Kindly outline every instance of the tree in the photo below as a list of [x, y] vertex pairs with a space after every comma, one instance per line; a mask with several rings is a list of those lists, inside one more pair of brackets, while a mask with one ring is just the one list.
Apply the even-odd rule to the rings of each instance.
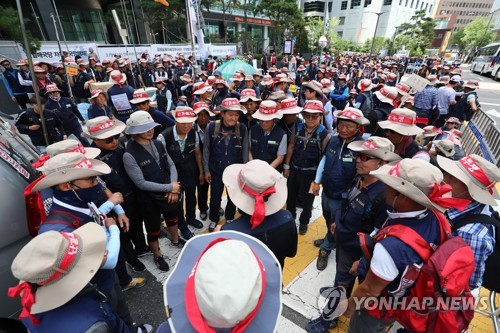
[[[20, 44], [25, 52], [26, 53], [26, 48], [24, 44], [24, 40], [20, 26], [19, 15], [16, 9], [10, 7], [6, 7], [0, 6], [0, 13], [3, 13], [0, 16], [0, 36], [4, 39], [8, 40], [12, 40]], [[32, 35], [30, 31], [26, 31], [30, 50], [32, 54], [36, 53], [41, 47], [41, 42], [36, 38]], [[24, 23], [26, 24], [30, 22], [30, 20], [25, 18]]]
[[493, 40], [494, 36], [493, 32], [489, 26], [489, 19], [482, 17], [478, 17], [464, 27], [464, 35], [461, 39], [465, 45], [471, 48], [474, 47], [481, 47], [488, 44]]
[[[375, 38], [375, 42], [373, 48], [373, 54], [379, 54], [383, 49], [387, 50], [390, 46], [391, 40], [382, 36], [378, 36], [376, 37]], [[365, 53], [369, 53], [371, 48], [373, 38], [369, 38], [360, 46], [360, 50]]]
[[[184, 0], [169, 0], [170, 7], [166, 7], [159, 3], [152, 1], [141, 1], [140, 5], [144, 11], [145, 21], [153, 31], [160, 31], [162, 36], [165, 34], [167, 42], [171, 37], [176, 42], [180, 41], [184, 42], [188, 40], [184, 37], [187, 35], [185, 28], [186, 28], [186, 4]], [[141, 20], [140, 15], [136, 19]], [[169, 21], [169, 24], [164, 23]], [[116, 11], [120, 12], [122, 11], [118, 10]]]
[[[306, 31], [308, 32], [309, 42], [309, 48], [312, 50], [319, 50], [318, 41], [320, 37], [324, 35], [324, 20], [317, 17], [307, 19], [306, 24]], [[338, 37], [337, 33], [335, 31], [335, 27], [339, 24], [339, 20], [335, 17], [332, 17], [328, 22], [328, 28], [326, 32], [326, 36], [330, 42], [330, 45], [332, 45]]]
[[451, 39], [451, 44], [456, 46], [460, 52], [464, 51], [467, 47], [468, 46], [467, 44], [463, 39], [465, 36], [465, 27], [461, 27], [454, 33]]
[[356, 52], [361, 51], [361, 49], [359, 45], [354, 42], [354, 41], [338, 37], [336, 37], [334, 41], [330, 44], [330, 50], [335, 53], [344, 53], [348, 51], [351, 52]]
[[[404, 41], [406, 45], [406, 49], [410, 50], [410, 54], [417, 56], [425, 54], [426, 50], [430, 45], [434, 37], [434, 31], [436, 24], [432, 18], [426, 16], [425, 10], [420, 10], [415, 12], [415, 15], [411, 17], [411, 21], [403, 24], [399, 28], [400, 34], [396, 38], [397, 41], [399, 36], [405, 36], [406, 38], [399, 37], [399, 41]], [[396, 41], [394, 45], [398, 45]]]

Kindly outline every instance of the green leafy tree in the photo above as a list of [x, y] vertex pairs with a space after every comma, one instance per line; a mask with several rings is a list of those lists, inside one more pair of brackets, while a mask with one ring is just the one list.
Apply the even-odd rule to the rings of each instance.
[[469, 47], [481, 47], [491, 43], [494, 37], [494, 33], [489, 25], [489, 19], [482, 17], [478, 17], [465, 26], [463, 31], [464, 35], [461, 39], [462, 42]]
[[[375, 42], [373, 48], [373, 54], [375, 55], [380, 54], [381, 50], [386, 49], [386, 50], [390, 47], [391, 41], [389, 38], [386, 38], [382, 36], [376, 36], [375, 38]], [[360, 47], [361, 52], [369, 53], [371, 48], [373, 38], [368, 38]]]
[[[420, 10], [415, 12], [415, 15], [411, 17], [411, 21], [402, 24], [398, 30], [401, 33], [396, 37], [396, 41], [398, 40], [404, 44], [412, 56], [422, 55], [425, 54], [426, 50], [430, 45], [434, 36], [434, 31], [436, 24], [432, 18], [426, 16], [425, 10]], [[395, 42], [395, 46], [402, 45]], [[402, 34], [405, 38], [400, 37]]]
[[[317, 17], [307, 19], [306, 24], [306, 30], [308, 33], [309, 49], [319, 51], [320, 49], [318, 45], [318, 41], [320, 37], [324, 35], [324, 20]], [[338, 39], [338, 35], [335, 31], [335, 27], [339, 24], [339, 20], [335, 17], [332, 17], [328, 22], [328, 28], [326, 32], [326, 37], [327, 35], [329, 42], [330, 40], [330, 45], [334, 44], [336, 39]]]
[[[169, 4], [169, 8], [161, 4], [151, 0], [152, 1], [141, 1], [141, 7], [144, 12], [145, 21], [153, 31], [159, 31], [161, 35], [165, 34], [166, 42], [185, 42], [189, 39], [186, 38], [187, 34], [186, 29], [186, 4], [184, 0], [168, 0]], [[137, 19], [141, 20], [142, 15], [136, 13]], [[127, 15], [131, 15], [128, 12]]]
[[[0, 16], [0, 35], [2, 39], [8, 40], [12, 40], [18, 43], [22, 46], [24, 51], [26, 52], [26, 48], [24, 42], [19, 20], [19, 15], [16, 9], [10, 7], [6, 7], [0, 6], [0, 13], [3, 13]], [[41, 42], [36, 38], [32, 35], [30, 31], [27, 31], [27, 37], [31, 53], [35, 53], [39, 50], [41, 46]], [[30, 22], [30, 20], [25, 18], [24, 23], [26, 24]]]
[[451, 39], [451, 45], [454, 45], [461, 52], [466, 49], [468, 45], [467, 44], [463, 39], [465, 36], [465, 27], [461, 27], [454, 33]]
[[361, 50], [360, 46], [356, 43], [354, 41], [342, 38], [341, 38], [337, 36], [332, 42], [330, 45], [329, 50], [330, 50], [335, 53], [357, 52]]

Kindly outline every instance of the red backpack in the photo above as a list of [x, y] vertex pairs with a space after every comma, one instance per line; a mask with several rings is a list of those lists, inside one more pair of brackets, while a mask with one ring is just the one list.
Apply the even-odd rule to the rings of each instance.
[[[461, 237], [451, 237], [451, 227], [445, 216], [441, 212], [433, 211], [439, 222], [441, 234], [441, 242], [438, 247], [428, 243], [416, 232], [411, 228], [401, 225], [393, 225], [383, 228], [374, 240], [378, 241], [388, 236], [396, 237], [414, 250], [422, 259], [424, 263], [420, 269], [409, 270], [404, 273], [415, 274], [408, 279], [416, 281], [406, 297], [405, 304], [419, 305], [404, 309], [400, 308], [387, 310], [376, 309], [366, 310], [371, 316], [378, 318], [393, 319], [412, 332], [420, 333], [427, 332], [460, 332], [468, 327], [474, 315], [474, 298], [470, 292], [469, 281], [475, 266], [473, 251]], [[405, 279], [406, 275], [401, 278]]]

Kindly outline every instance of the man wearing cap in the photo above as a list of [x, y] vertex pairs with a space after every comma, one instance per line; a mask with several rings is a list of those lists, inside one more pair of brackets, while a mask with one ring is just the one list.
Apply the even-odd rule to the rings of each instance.
[[334, 106], [336, 110], [343, 110], [347, 104], [347, 99], [349, 91], [349, 88], [346, 83], [346, 77], [344, 74], [340, 74], [337, 79], [337, 81], [335, 84], [335, 89], [330, 92], [329, 97], [332, 101], [332, 105]]
[[162, 214], [168, 229], [172, 237], [172, 245], [181, 248], [185, 242], [178, 236], [178, 217], [181, 188], [180, 184], [177, 180], [177, 171], [174, 163], [159, 140], [153, 140], [154, 128], [161, 125], [153, 121], [150, 114], [144, 111], [135, 111], [127, 122], [125, 133], [132, 136], [127, 144], [126, 151], [123, 156], [123, 160], [126, 172], [140, 191], [139, 198], [142, 204], [148, 244], [154, 256], [154, 261], [158, 269], [162, 271], [169, 271], [169, 266], [163, 257], [159, 247], [158, 238], [160, 234], [160, 218]]
[[124, 123], [130, 116], [134, 109], [129, 101], [133, 99], [134, 89], [130, 86], [126, 84], [127, 76], [118, 70], [114, 70], [110, 72], [109, 78], [109, 82], [113, 84], [107, 91], [108, 97], [109, 98], [108, 103], [114, 109], [118, 119]]
[[2, 80], [13, 102], [17, 103], [22, 110], [27, 108], [26, 104], [28, 103], [28, 97], [25, 86], [21, 85], [19, 78], [20, 73], [18, 69], [12, 68], [11, 62], [6, 59], [0, 59], [0, 65], [4, 68], [4, 72], [2, 74]]
[[198, 183], [202, 184], [205, 182], [202, 161], [202, 153], [199, 142], [199, 137], [193, 127], [193, 123], [197, 120], [197, 116], [191, 107], [179, 106], [172, 113], [175, 121], [175, 125], [166, 129], [159, 135], [158, 139], [165, 145], [167, 152], [175, 164], [178, 172], [178, 179], [181, 184], [185, 199], [185, 211], [182, 204], [180, 206], [179, 219], [183, 220], [185, 218], [186, 223], [198, 229], [203, 227], [203, 223], [196, 219], [196, 187]]
[[298, 106], [297, 105], [297, 100], [294, 98], [287, 98], [280, 101], [280, 108], [283, 115], [282, 119], [278, 120], [278, 125], [284, 130], [287, 135], [287, 144], [289, 144], [293, 133], [296, 131], [297, 124], [302, 123], [302, 119], [297, 116], [302, 112], [303, 108]]
[[[203, 163], [206, 182], [210, 183], [210, 224], [209, 231], [213, 231], [219, 221], [219, 210], [221, 206], [221, 199], [224, 187], [222, 180], [222, 176], [226, 167], [232, 164], [239, 163], [246, 163], [248, 159], [248, 141], [247, 128], [242, 124], [238, 122], [241, 113], [245, 114], [247, 111], [236, 98], [226, 98], [218, 108], [222, 119], [214, 122], [210, 123], [208, 129], [205, 133], [203, 156]], [[235, 207], [230, 198], [228, 198], [225, 214], [226, 222], [234, 220]]]
[[303, 210], [300, 216], [300, 222], [299, 233], [303, 235], [307, 232], [309, 221], [311, 217], [314, 197], [310, 190], [325, 149], [330, 139], [330, 135], [324, 126], [320, 124], [323, 113], [323, 104], [319, 101], [308, 101], [304, 107], [303, 111], [304, 123], [298, 125], [289, 142], [285, 162], [283, 165], [283, 174], [288, 180], [288, 191], [287, 208], [295, 218], [296, 214], [296, 207], [298, 198], [302, 202]]
[[452, 80], [447, 76], [443, 76], [440, 80], [445, 82], [448, 81], [446, 85], [438, 89], [438, 106], [440, 114], [439, 118], [434, 125], [440, 127], [444, 124], [445, 118], [449, 117], [448, 115], [450, 108], [455, 106], [457, 102], [455, 98], [456, 94], [455, 89], [459, 82], [459, 80]]
[[78, 109], [78, 107], [67, 97], [62, 97], [60, 93], [61, 91], [55, 84], [51, 84], [46, 87], [46, 94], [47, 100], [45, 105], [45, 109], [53, 111], [60, 119], [68, 136], [72, 134], [85, 146], [89, 145], [88, 141], [82, 136], [82, 128], [80, 124], [85, 125], [85, 120]]
[[75, 76], [70, 76], [70, 84], [72, 88], [76, 103], [88, 103], [88, 98], [91, 96], [89, 88], [91, 82], [94, 82], [94, 79], [88, 74], [86, 70], [89, 62], [85, 62], [82, 58], [77, 61], [78, 67], [78, 74]]
[[219, 106], [220, 106], [222, 102], [224, 99], [233, 97], [237, 98], [241, 97], [238, 95], [234, 95], [229, 91], [229, 87], [225, 80], [222, 78], [217, 78], [214, 85], [215, 87], [215, 93], [212, 98], [212, 106], [214, 110]]
[[35, 96], [28, 102], [32, 104], [32, 109], [27, 109], [19, 114], [16, 120], [15, 125], [18, 129], [20, 133], [28, 135], [33, 145], [36, 146], [42, 154], [46, 145], [41, 125], [40, 112], [44, 113], [45, 124], [49, 135], [49, 144], [60, 141], [67, 138], [62, 122], [54, 112], [44, 109], [45, 102], [45, 98], [40, 98], [40, 102], [42, 109], [42, 111], [38, 109], [38, 107]]
[[379, 127], [384, 131], [385, 135], [395, 146], [395, 152], [403, 158], [418, 158], [423, 160], [429, 162], [430, 158], [428, 152], [424, 149], [418, 146], [417, 142], [414, 140], [414, 136], [421, 134], [424, 131], [416, 125], [416, 113], [411, 110], [403, 108], [396, 108], [391, 112], [386, 120], [378, 122]]
[[450, 115], [453, 115], [461, 120], [461, 121], [466, 120], [468, 121], [472, 118], [473, 114], [477, 112], [480, 106], [476, 90], [479, 86], [478, 82], [473, 80], [468, 81], [462, 86], [464, 94], [461, 96]]
[[18, 77], [19, 83], [24, 87], [29, 99], [32, 95], [33, 97], [34, 95], [33, 85], [31, 73], [29, 68], [27, 60], [19, 60], [17, 64], [19, 72], [18, 73]]
[[461, 211], [455, 208], [451, 208], [446, 212], [451, 222], [454, 233], [464, 239], [473, 250], [476, 265], [474, 272], [469, 281], [471, 291], [476, 298], [483, 283], [483, 277], [485, 270], [485, 262], [493, 252], [496, 245], [495, 238], [495, 226], [487, 223], [489, 219], [493, 219], [491, 207], [497, 205], [493, 193], [494, 186], [500, 181], [500, 170], [493, 164], [482, 157], [472, 154], [457, 161], [453, 161], [440, 156], [436, 157], [438, 164], [446, 173], [444, 181], [452, 186], [453, 197], [467, 200], [469, 203], [466, 208]]
[[104, 116], [110, 119], [113, 117], [111, 107], [107, 105], [107, 94], [101, 89], [96, 89], [92, 91], [90, 99], [91, 105], [88, 110], [87, 114], [89, 120], [97, 117]]
[[[387, 221], [383, 225], [387, 227], [400, 225], [410, 228], [428, 243], [438, 246], [444, 241], [444, 236], [449, 230], [449, 226], [445, 218], [442, 214], [447, 208], [459, 204], [456, 199], [448, 198], [444, 195], [452, 190], [442, 185], [443, 175], [439, 169], [426, 162], [419, 159], [404, 159], [398, 162], [385, 165], [369, 173], [387, 185], [385, 202], [390, 208]], [[385, 332], [388, 324], [387, 319], [377, 316], [378, 307], [368, 309], [362, 304], [357, 306], [354, 300], [364, 297], [379, 297], [389, 302], [388, 297], [397, 297], [406, 295], [415, 280], [411, 267], [423, 265], [421, 257], [408, 245], [404, 241], [392, 236], [377, 238], [370, 263], [364, 256], [360, 261], [357, 272], [361, 282], [349, 298], [348, 308], [344, 315], [351, 318], [349, 326], [349, 332]]]
[[[370, 172], [376, 170], [387, 163], [402, 159], [394, 152], [394, 145], [386, 138], [373, 136], [365, 141], [360, 140], [349, 143], [348, 148], [357, 152], [356, 165], [357, 176], [347, 191], [346, 200], [343, 200], [335, 220], [330, 229], [331, 233], [335, 234], [336, 256], [336, 273], [334, 281], [334, 287], [343, 286], [346, 291], [346, 296], [350, 297], [356, 279], [358, 262], [363, 256], [359, 242], [358, 233], [369, 234], [376, 228], [380, 228], [382, 221], [380, 221], [386, 208], [385, 203], [385, 184], [370, 174]], [[307, 332], [324, 332], [330, 328], [337, 326], [337, 319], [329, 321], [320, 316], [307, 324], [306, 328]]]
[[366, 132], [378, 136], [385, 136], [383, 131], [378, 127], [378, 122], [386, 119], [393, 109], [397, 107], [401, 98], [401, 97], [398, 91], [395, 87], [384, 86], [379, 90], [374, 92], [373, 97], [373, 110], [368, 114], [367, 119], [370, 121], [370, 125], [366, 127]]
[[156, 139], [159, 134], [164, 130], [175, 125], [174, 121], [164, 113], [155, 108], [151, 107], [150, 104], [151, 101], [147, 92], [143, 89], [139, 89], [134, 92], [133, 99], [130, 100], [130, 103], [134, 105], [139, 111], [144, 111], [148, 112], [154, 121], [160, 125], [154, 128], [154, 134], [153, 139]]
[[[369, 123], [360, 110], [352, 108], [347, 108], [342, 111], [334, 111], [337, 118], [337, 130], [338, 134], [331, 137], [326, 148], [323, 149], [323, 156], [315, 173], [315, 179], [313, 180], [312, 191], [314, 195], [319, 195], [319, 184], [323, 184], [322, 201], [322, 209], [328, 231], [335, 221], [335, 217], [341, 206], [342, 200], [346, 198], [348, 189], [355, 177], [356, 173], [356, 152], [347, 146], [352, 142], [362, 140], [361, 131], [362, 126]], [[335, 239], [333, 233], [327, 232], [325, 237], [314, 242], [314, 245], [320, 247], [317, 263], [318, 270], [323, 270], [327, 267], [329, 253], [334, 249], [335, 243]]]
[[282, 170], [281, 164], [282, 164], [287, 151], [287, 139], [286, 132], [278, 126], [276, 120], [281, 119], [283, 115], [275, 102], [271, 101], [263, 101], [253, 116], [254, 118], [258, 120], [259, 126], [251, 127], [249, 133], [249, 160], [257, 159], [265, 161], [278, 171]]
[[354, 108], [360, 109], [363, 112], [364, 116], [368, 116], [371, 111], [372, 111], [374, 103], [373, 99], [373, 95], [372, 91], [373, 85], [370, 79], [363, 79], [358, 82], [357, 87], [360, 93], [357, 95], [355, 105], [354, 103]]
[[261, 100], [258, 96], [253, 89], [244, 89], [240, 95], [240, 104], [247, 109], [247, 114], [241, 114], [240, 117], [239, 122], [245, 125], [247, 128], [249, 130], [256, 125], [258, 125], [258, 120], [254, 119], [253, 115], [258, 108], [259, 104]]
[[428, 118], [428, 124], [433, 124], [435, 120], [437, 120], [434, 110], [436, 110], [438, 103], [438, 90], [435, 86], [438, 78], [434, 75], [430, 75], [426, 77], [429, 83], [422, 91], [416, 91], [414, 98], [414, 110], [419, 118]]
[[166, 113], [170, 111], [173, 105], [172, 104], [173, 98], [172, 91], [166, 87], [166, 81], [168, 80], [158, 76], [154, 82], [155, 87], [157, 88], [156, 93], [156, 100], [159, 111]]

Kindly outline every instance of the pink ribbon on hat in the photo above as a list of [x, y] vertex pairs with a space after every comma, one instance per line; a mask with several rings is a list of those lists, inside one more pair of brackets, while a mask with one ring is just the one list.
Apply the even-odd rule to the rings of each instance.
[[[200, 311], [195, 292], [195, 275], [196, 275], [199, 262], [206, 251], [215, 245], [224, 241], [229, 240], [228, 238], [217, 238], [208, 244], [207, 246], [198, 258], [186, 282], [184, 297], [187, 318], [196, 332], [211, 333], [217, 332], [209, 326]], [[257, 304], [253, 310], [230, 331], [232, 333], [243, 333], [258, 313], [264, 299], [267, 279], [264, 265], [252, 249], [251, 250], [257, 261], [261, 273], [262, 285], [262, 290]]]
[[266, 209], [265, 205], [264, 198], [274, 193], [276, 193], [276, 189], [274, 185], [268, 188], [261, 193], [253, 190], [246, 185], [242, 180], [242, 175], [241, 170], [238, 176], [238, 182], [241, 189], [246, 193], [251, 196], [255, 198], [254, 211], [252, 215], [250, 221], [251, 226], [252, 224], [251, 230], [253, 230], [260, 225], [263, 221], [265, 217]]
[[374, 143], [374, 142], [370, 140], [366, 140], [363, 144], [363, 146], [368, 148], [371, 149], [376, 150], [380, 148]]
[[297, 106], [297, 102], [294, 98], [293, 100], [287, 101], [282, 101], [281, 104], [281, 108], [284, 109], [295, 107]]
[[469, 174], [480, 183], [485, 186], [486, 190], [491, 194], [493, 194], [493, 188], [495, 183], [490, 181], [490, 180], [484, 171], [469, 155], [459, 160], [460, 163]]
[[122, 75], [121, 73], [119, 76], [111, 76], [111, 78], [121, 89], [123, 85], [121, 82], [122, 76]]
[[349, 110], [345, 110], [341, 112], [340, 113], [338, 116], [346, 117], [352, 119], [358, 119], [362, 117], [358, 114]]
[[175, 118], [192, 117], [196, 117], [196, 115], [193, 111], [187, 110], [183, 111], [176, 111], [175, 114]]
[[307, 111], [306, 109], [315, 110], [317, 110], [323, 112], [323, 107], [322, 107], [319, 105], [315, 103], [307, 103], [304, 107], [304, 111], [308, 112]]
[[68, 151], [69, 152], [75, 152], [85, 154], [86, 152], [85, 148], [80, 144], [78, 145], [73, 149]]
[[259, 112], [263, 114], [274, 114], [278, 112], [278, 107], [270, 107], [262, 106], [262, 104], [259, 108]]
[[391, 114], [387, 117], [389, 121], [403, 124], [408, 125], [415, 125], [416, 121], [416, 119], [409, 117], [403, 116], [401, 115]]
[[115, 125], [114, 124], [113, 120], [106, 120], [108, 121], [98, 124], [97, 126], [91, 127], [88, 128], [88, 132], [91, 133], [96, 132], [107, 129], [111, 128]]

